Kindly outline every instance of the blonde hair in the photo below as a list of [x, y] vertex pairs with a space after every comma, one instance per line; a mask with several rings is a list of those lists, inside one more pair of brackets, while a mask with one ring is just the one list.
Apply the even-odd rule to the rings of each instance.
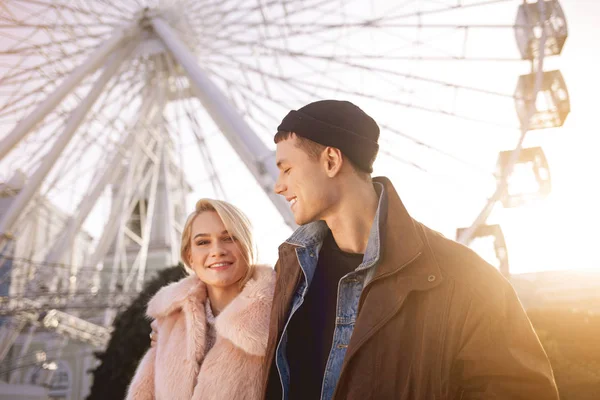
[[181, 259], [188, 274], [193, 273], [189, 260], [191, 241], [191, 230], [192, 224], [196, 217], [204, 212], [216, 212], [222, 221], [230, 236], [235, 237], [246, 262], [248, 266], [248, 270], [240, 283], [242, 287], [252, 276], [256, 262], [256, 249], [249, 219], [242, 211], [233, 205], [224, 201], [206, 198], [202, 198], [196, 203], [194, 211], [189, 215], [183, 228], [180, 253]]

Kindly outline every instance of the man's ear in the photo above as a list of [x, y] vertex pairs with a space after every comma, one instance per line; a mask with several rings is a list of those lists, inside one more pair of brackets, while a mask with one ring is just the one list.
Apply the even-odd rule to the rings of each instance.
[[323, 152], [322, 157], [326, 172], [329, 177], [334, 177], [338, 174], [342, 167], [344, 160], [342, 152], [338, 148], [332, 147], [326, 147]]

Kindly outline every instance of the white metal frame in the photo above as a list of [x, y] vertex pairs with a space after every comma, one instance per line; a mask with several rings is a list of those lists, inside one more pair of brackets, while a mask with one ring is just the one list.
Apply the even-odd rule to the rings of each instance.
[[0, 241], [2, 241], [2, 237], [10, 237], [14, 225], [33, 197], [38, 191], [43, 181], [51, 171], [56, 162], [71, 140], [75, 133], [87, 114], [102, 92], [105, 86], [111, 79], [118, 70], [125, 55], [122, 50], [114, 55], [105, 67], [102, 73], [89, 92], [76, 109], [71, 114], [65, 125], [64, 130], [48, 152], [42, 159], [42, 162], [23, 188], [15, 198], [10, 207], [0, 221]]
[[[156, 125], [162, 120], [167, 93], [157, 93], [163, 101], [144, 111], [151, 122], [149, 128], [137, 126], [123, 141], [122, 151], [115, 156], [79, 204], [77, 213], [69, 221], [63, 233], [58, 237], [45, 258], [45, 262], [52, 263], [61, 262], [100, 195], [109, 184], [121, 179], [122, 184], [115, 197], [109, 220], [91, 260], [92, 267], [106, 263], [106, 257], [110, 249], [114, 250], [109, 291], [116, 296], [107, 299], [105, 323], [111, 323], [115, 308], [127, 299], [117, 296], [116, 282], [122, 280], [125, 294], [132, 285], [138, 291], [142, 290], [157, 197], [166, 195], [168, 233], [172, 247], [171, 256], [172, 262], [178, 258], [176, 229], [181, 229], [174, 219], [174, 203], [184, 201], [184, 196], [174, 196], [170, 191], [173, 183], [170, 169], [172, 155], [165, 137], [165, 131], [157, 132]], [[19, 220], [93, 105], [133, 47], [124, 45], [144, 23], [143, 18], [132, 26], [117, 30], [111, 38], [102, 45], [26, 118], [22, 120], [0, 144], [0, 159], [6, 155], [71, 92], [81, 83], [84, 78], [104, 64], [102, 73], [86, 96], [71, 114], [62, 133], [26, 185], [15, 198], [9, 210], [0, 221], [1, 242], [11, 237], [11, 231]], [[173, 57], [184, 69], [195, 94], [281, 214], [290, 227], [296, 226], [287, 202], [272, 191], [279, 172], [275, 164], [274, 153], [260, 139], [196, 62], [192, 54], [166, 22], [158, 18], [147, 21], [164, 45], [167, 57]], [[20, 332], [27, 323], [38, 326], [39, 313], [34, 310], [48, 310], [54, 306], [86, 302], [85, 297], [67, 297], [55, 295], [51, 292], [35, 300], [22, 299], [14, 301], [9, 305], [16, 313], [12, 328], [3, 327], [0, 348], [0, 362]], [[88, 342], [96, 346], [105, 345], [110, 332], [105, 328], [57, 310], [51, 310], [43, 324], [46, 329], [54, 329], [67, 337]], [[126, 227], [135, 205], [142, 199], [148, 199], [147, 209], [143, 210], [142, 233], [138, 238]], [[133, 262], [129, 266], [126, 236], [138, 243], [139, 249]], [[158, 181], [164, 179], [165, 193], [158, 193]]]
[[92, 52], [89, 58], [81, 65], [73, 70], [69, 76], [30, 114], [19, 122], [16, 126], [0, 143], [0, 159], [4, 158], [28, 133], [70, 93], [71, 93], [84, 78], [106, 62], [106, 57], [122, 46], [123, 42], [138, 31], [137, 23], [126, 28], [117, 30], [110, 39], [109, 39], [96, 50]]
[[[487, 202], [470, 227], [464, 230], [457, 240], [461, 243], [468, 245], [471, 241], [479, 226], [485, 224], [498, 201], [500, 201], [508, 188], [508, 181], [513, 171], [515, 164], [518, 162], [524, 140], [529, 128], [527, 124], [521, 127], [521, 135], [515, 148], [512, 152], [509, 160], [506, 166], [505, 174], [499, 181], [496, 190]], [[532, 63], [532, 69], [536, 74], [536, 78], [532, 94], [532, 100], [529, 107], [526, 121], [528, 122], [536, 109], [536, 98], [542, 86], [544, 73], [543, 68], [544, 63], [545, 45], [547, 33], [547, 29], [542, 29], [539, 46], [540, 50], [537, 62], [537, 68], [534, 68], [534, 63]], [[539, 11], [539, 19], [541, 25], [545, 24], [545, 0], [537, 0]]]
[[280, 213], [287, 225], [294, 229], [296, 225], [289, 205], [283, 197], [274, 193], [273, 188], [279, 174], [276, 164], [274, 152], [270, 150], [238, 113], [219, 89], [197, 63], [195, 58], [191, 52], [179, 38], [174, 30], [161, 18], [156, 17], [151, 20], [151, 26], [170, 52], [183, 68], [187, 74], [195, 94], [231, 145]]

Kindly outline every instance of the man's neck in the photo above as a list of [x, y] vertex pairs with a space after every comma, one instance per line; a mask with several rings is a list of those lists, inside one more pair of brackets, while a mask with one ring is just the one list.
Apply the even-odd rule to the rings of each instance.
[[208, 297], [209, 297], [211, 308], [215, 317], [221, 313], [227, 306], [241, 291], [238, 284], [234, 284], [224, 288], [212, 286], [207, 286]]
[[342, 191], [343, 194], [338, 204], [330, 215], [324, 219], [331, 231], [334, 239], [339, 248], [343, 251], [351, 253], [357, 253], [364, 254], [366, 249], [372, 225], [377, 211], [378, 203], [378, 196], [371, 182], [365, 182]]

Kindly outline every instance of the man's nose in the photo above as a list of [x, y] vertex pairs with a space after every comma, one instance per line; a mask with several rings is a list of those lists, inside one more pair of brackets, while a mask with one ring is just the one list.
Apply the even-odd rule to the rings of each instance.
[[283, 195], [284, 189], [285, 191], [285, 186], [281, 181], [280, 177], [279, 176], [277, 180], [275, 183], [274, 188], [274, 192], [279, 195]]

